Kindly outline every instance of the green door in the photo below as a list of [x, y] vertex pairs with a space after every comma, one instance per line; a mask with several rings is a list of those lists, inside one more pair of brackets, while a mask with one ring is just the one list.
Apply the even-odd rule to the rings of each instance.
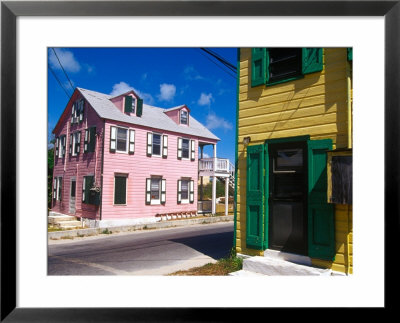
[[332, 149], [332, 140], [308, 140], [307, 144], [308, 148], [308, 252], [310, 257], [328, 260], [334, 260], [335, 252], [335, 245], [334, 212], [333, 205], [327, 203], [327, 156], [326, 151]]
[[264, 225], [264, 151], [264, 145], [247, 146], [247, 170], [246, 193], [246, 246], [251, 249], [264, 250], [265, 248], [264, 238], [265, 236], [263, 227]]

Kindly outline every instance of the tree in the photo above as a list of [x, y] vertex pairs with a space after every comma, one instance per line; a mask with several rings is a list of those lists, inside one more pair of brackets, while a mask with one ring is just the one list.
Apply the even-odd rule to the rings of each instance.
[[49, 150], [48, 148], [48, 208], [51, 208], [52, 196], [52, 180], [54, 164], [54, 148], [50, 148]]

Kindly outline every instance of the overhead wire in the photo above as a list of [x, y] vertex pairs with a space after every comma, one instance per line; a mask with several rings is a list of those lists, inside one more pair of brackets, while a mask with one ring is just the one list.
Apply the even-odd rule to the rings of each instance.
[[[205, 55], [201, 52], [200, 52], [201, 54], [214, 64], [223, 71], [233, 78], [236, 78], [236, 75], [231, 74], [231, 72], [227, 70], [226, 71], [223, 67], [212, 60], [206, 55]], [[225, 63], [224, 66], [226, 66]], [[236, 71], [235, 72], [236, 74]]]
[[53, 51], [63, 71], [66, 77], [67, 78], [72, 89], [73, 92], [74, 90], [74, 85], [73, 87], [72, 83], [65, 70], [61, 63], [59, 58], [54, 48], [52, 48]]
[[228, 61], [220, 55], [216, 53], [209, 49], [203, 48], [199, 48], [202, 50], [212, 56], [220, 62], [225, 66], [231, 70], [231, 71], [236, 73], [236, 66], [235, 66]]
[[53, 75], [59, 84], [66, 94], [69, 99], [71, 96], [64, 87], [51, 67], [49, 63], [48, 66]]

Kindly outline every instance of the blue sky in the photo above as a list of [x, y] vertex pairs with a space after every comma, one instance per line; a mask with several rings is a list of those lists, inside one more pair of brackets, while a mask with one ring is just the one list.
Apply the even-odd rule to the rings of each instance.
[[[70, 81], [74, 87], [80, 87], [108, 94], [117, 94], [133, 89], [144, 99], [144, 103], [158, 107], [167, 108], [185, 104], [190, 108], [192, 115], [212, 132], [221, 139], [217, 146], [217, 153], [219, 158], [228, 158], [234, 163], [235, 146], [236, 94], [236, 75], [208, 54], [198, 48], [55, 48], [57, 57], [50, 47], [48, 53], [49, 66], [48, 75], [48, 116], [49, 134], [52, 131], [70, 98], [65, 92], [72, 93]], [[237, 55], [237, 48], [209, 48], [236, 67]], [[204, 152], [212, 157], [212, 146], [206, 146]], [[67, 77], [59, 64], [58, 58], [66, 73]], [[59, 83], [52, 72], [56, 73]]]

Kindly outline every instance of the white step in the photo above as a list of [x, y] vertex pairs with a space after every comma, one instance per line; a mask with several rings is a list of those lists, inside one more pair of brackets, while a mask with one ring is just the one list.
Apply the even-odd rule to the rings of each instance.
[[48, 218], [48, 224], [55, 224], [66, 221], [71, 221], [76, 220], [76, 217], [74, 216], [64, 215], [60, 214], [58, 215], [49, 215]]
[[61, 228], [70, 227], [81, 227], [81, 225], [82, 225], [80, 221], [61, 221], [63, 222], [59, 222], [55, 224], [57, 226]]
[[331, 269], [324, 269], [308, 266], [297, 264], [289, 261], [268, 257], [255, 256], [243, 260], [243, 270], [258, 273], [269, 276], [322, 276], [331, 276]]

